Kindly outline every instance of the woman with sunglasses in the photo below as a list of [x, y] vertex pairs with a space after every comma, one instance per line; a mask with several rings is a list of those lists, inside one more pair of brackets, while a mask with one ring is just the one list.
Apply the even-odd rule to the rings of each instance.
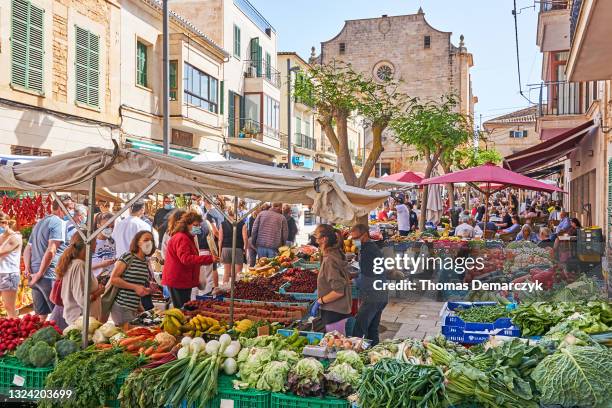
[[10, 219], [7, 214], [0, 212], [0, 297], [9, 317], [17, 317], [16, 306], [16, 296], [20, 281], [20, 260], [22, 244], [22, 238], [19, 232], [14, 231], [15, 225], [15, 221]]
[[344, 255], [340, 248], [341, 242], [337, 232], [331, 225], [325, 224], [321, 224], [315, 230], [313, 235], [322, 253], [322, 258], [321, 265], [317, 280], [317, 289], [318, 297], [311, 310], [311, 315], [315, 316], [319, 310], [323, 325], [328, 325], [350, 317], [352, 303], [351, 292], [351, 279], [348, 270], [348, 265]]

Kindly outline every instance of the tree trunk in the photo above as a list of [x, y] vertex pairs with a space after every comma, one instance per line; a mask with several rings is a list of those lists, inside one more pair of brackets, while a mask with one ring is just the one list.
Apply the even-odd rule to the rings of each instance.
[[[421, 204], [421, 209], [420, 207], [421, 212], [419, 220], [419, 229], [423, 232], [425, 226], [428, 196], [429, 191], [428, 189], [428, 185], [423, 185], [423, 192]], [[430, 178], [435, 164], [427, 153], [426, 158], [427, 164], [425, 172], [425, 179]]]
[[372, 149], [368, 155], [367, 160], [364, 156], [364, 162], [361, 175], [358, 179], [358, 187], [365, 188], [368, 180], [380, 156], [384, 150], [382, 143], [382, 133], [386, 126], [380, 125], [372, 125]]
[[346, 183], [351, 186], [357, 186], [357, 178], [352, 163], [348, 146], [348, 133], [347, 126], [348, 114], [343, 112], [333, 115], [336, 122], [336, 133], [338, 144], [335, 148], [338, 161], [338, 166], [342, 172]]
[[[449, 208], [452, 208], [454, 205], [454, 194], [455, 190], [454, 185], [453, 183], [449, 183], [445, 186], [447, 186], [448, 195], [449, 199]], [[446, 175], [452, 172], [451, 170], [451, 166], [448, 164], [441, 161], [441, 165]]]

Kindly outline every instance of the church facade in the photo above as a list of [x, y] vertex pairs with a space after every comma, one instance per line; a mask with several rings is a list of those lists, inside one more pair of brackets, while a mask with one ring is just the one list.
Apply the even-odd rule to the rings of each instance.
[[[470, 69], [473, 65], [473, 58], [464, 45], [463, 35], [458, 46], [451, 44], [451, 32], [441, 31], [433, 27], [426, 21], [424, 12], [420, 8], [417, 14], [397, 16], [384, 15], [380, 17], [354, 20], [347, 20], [343, 28], [334, 38], [321, 43], [320, 55], [316, 58], [317, 62], [325, 64], [335, 60], [351, 64], [354, 69], [376, 79], [380, 79], [390, 76], [401, 81], [401, 91], [412, 97], [417, 97], [423, 100], [438, 100], [442, 95], [455, 94], [459, 101], [458, 110], [472, 117], [476, 98], [472, 95], [470, 73]], [[392, 132], [388, 131], [384, 135], [383, 145], [385, 149], [376, 168], [376, 175], [394, 173], [405, 170], [422, 171], [426, 168], [424, 161], [415, 158], [416, 153], [411, 147], [395, 143]]]

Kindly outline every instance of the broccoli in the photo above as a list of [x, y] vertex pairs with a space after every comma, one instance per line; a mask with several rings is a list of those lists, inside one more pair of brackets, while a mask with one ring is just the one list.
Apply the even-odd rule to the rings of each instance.
[[59, 341], [55, 344], [55, 348], [58, 356], [61, 360], [67, 356], [72, 353], [79, 351], [80, 349], [79, 345], [75, 341], [68, 339], [64, 339]]
[[39, 341], [33, 346], [32, 346], [29, 352], [29, 359], [32, 365], [36, 367], [45, 367], [51, 365], [56, 358], [56, 354], [55, 350], [44, 341]]
[[18, 360], [25, 365], [31, 365], [31, 363], [29, 359], [29, 352], [32, 347], [34, 343], [31, 338], [27, 338], [22, 344], [17, 347], [15, 351], [15, 355]]
[[47, 345], [52, 346], [62, 337], [52, 326], [47, 326], [35, 332], [31, 337], [34, 343], [36, 343], [40, 341], [44, 341]]

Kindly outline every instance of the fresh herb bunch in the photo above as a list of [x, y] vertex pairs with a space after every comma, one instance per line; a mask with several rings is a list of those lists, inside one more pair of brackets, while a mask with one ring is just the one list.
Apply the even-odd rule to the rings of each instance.
[[75, 398], [65, 401], [40, 400], [39, 408], [69, 408], [86, 407], [91, 408], [104, 406], [106, 400], [110, 397], [109, 393], [113, 388], [118, 376], [134, 369], [144, 361], [140, 358], [124, 352], [119, 348], [114, 348], [106, 350], [96, 350], [93, 346], [84, 350], [71, 354], [57, 364], [55, 369], [47, 378], [45, 385], [46, 389], [71, 389]]

